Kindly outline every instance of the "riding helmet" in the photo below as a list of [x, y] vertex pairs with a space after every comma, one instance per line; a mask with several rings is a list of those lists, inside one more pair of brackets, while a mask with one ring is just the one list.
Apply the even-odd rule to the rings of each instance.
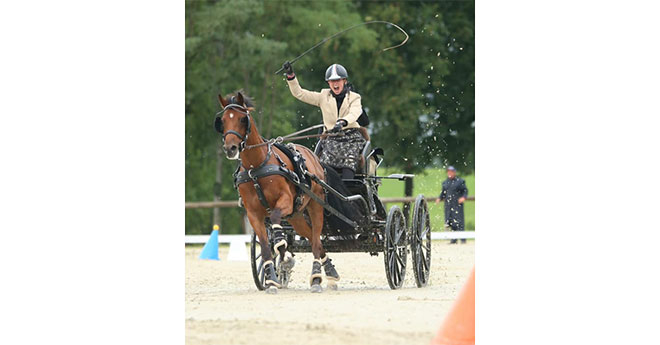
[[338, 64], [332, 64], [332, 65], [328, 67], [325, 73], [325, 79], [326, 81], [343, 79], [348, 78], [348, 74], [347, 71], [342, 65]]

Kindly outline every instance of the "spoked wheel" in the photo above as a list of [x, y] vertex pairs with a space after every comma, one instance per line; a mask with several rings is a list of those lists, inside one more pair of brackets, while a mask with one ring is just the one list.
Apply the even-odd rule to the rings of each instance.
[[[251, 259], [251, 264], [253, 277], [256, 287], [260, 290], [265, 290], [265, 278], [264, 261], [261, 255], [261, 246], [258, 238], [255, 233], [252, 234], [250, 251]], [[279, 257], [273, 258], [274, 267], [277, 277], [283, 287], [287, 287], [289, 279], [280, 272]], [[271, 243], [271, 254], [274, 256]]]
[[416, 199], [413, 211], [411, 241], [413, 267], [416, 283], [418, 287], [423, 287], [427, 285], [430, 273], [431, 255], [431, 232], [430, 219], [427, 204], [422, 194]]
[[384, 256], [385, 270], [389, 286], [393, 289], [397, 289], [403, 286], [406, 271], [407, 253], [407, 238], [405, 228], [405, 220], [401, 209], [395, 205], [389, 211], [385, 227]]

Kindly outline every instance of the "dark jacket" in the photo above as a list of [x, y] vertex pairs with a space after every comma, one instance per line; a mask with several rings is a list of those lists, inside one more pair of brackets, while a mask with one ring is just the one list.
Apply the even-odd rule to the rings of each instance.
[[442, 191], [439, 197], [440, 199], [445, 201], [444, 214], [445, 212], [445, 224], [447, 224], [454, 230], [464, 230], [464, 203], [459, 204], [457, 200], [461, 197], [467, 198], [468, 194], [468, 189], [464, 180], [459, 177], [455, 177], [454, 179], [446, 179], [442, 184]]

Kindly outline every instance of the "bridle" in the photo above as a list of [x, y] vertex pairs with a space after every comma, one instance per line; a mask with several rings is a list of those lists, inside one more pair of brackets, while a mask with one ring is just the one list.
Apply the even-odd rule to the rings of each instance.
[[240, 105], [236, 104], [227, 104], [220, 112], [216, 113], [216, 123], [219, 117], [226, 111], [231, 109], [242, 114], [246, 115], [247, 119], [247, 129], [244, 137], [243, 135], [233, 130], [229, 130], [223, 134], [222, 139], [224, 145], [225, 140], [228, 135], [232, 134], [238, 137], [241, 141], [239, 144], [239, 152], [242, 152], [245, 148], [248, 137], [251, 132], [251, 118], [248, 109]]
[[264, 141], [258, 144], [251, 145], [247, 145], [248, 136], [251, 132], [251, 117], [248, 109], [243, 106], [234, 103], [226, 105], [220, 112], [216, 113], [215, 122], [216, 120], [216, 130], [219, 132], [225, 132], [218, 129], [217, 125], [217, 121], [221, 120], [221, 115], [226, 111], [231, 109], [239, 113], [246, 115], [247, 123], [247, 128], [245, 136], [233, 130], [228, 130], [222, 137], [223, 144], [224, 144], [226, 137], [231, 134], [237, 136], [241, 141], [239, 144], [239, 152], [263, 146], [268, 146], [269, 157], [270, 156], [271, 146], [275, 143], [281, 144], [285, 141], [294, 141], [304, 139], [316, 138], [323, 137], [342, 136], [346, 135], [342, 132], [336, 133], [326, 133], [311, 135], [296, 136], [296, 135], [325, 126], [323, 124], [315, 125], [293, 133], [268, 140], [264, 139]]

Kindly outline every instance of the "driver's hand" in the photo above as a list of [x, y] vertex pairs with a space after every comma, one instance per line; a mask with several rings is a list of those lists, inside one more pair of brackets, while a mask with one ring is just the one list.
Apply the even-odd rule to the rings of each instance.
[[342, 120], [338, 120], [336, 124], [330, 132], [333, 133], [338, 133], [342, 131], [344, 125]]
[[291, 76], [294, 74], [292, 66], [290, 62], [288, 61], [286, 61], [282, 66], [283, 69], [287, 76]]

